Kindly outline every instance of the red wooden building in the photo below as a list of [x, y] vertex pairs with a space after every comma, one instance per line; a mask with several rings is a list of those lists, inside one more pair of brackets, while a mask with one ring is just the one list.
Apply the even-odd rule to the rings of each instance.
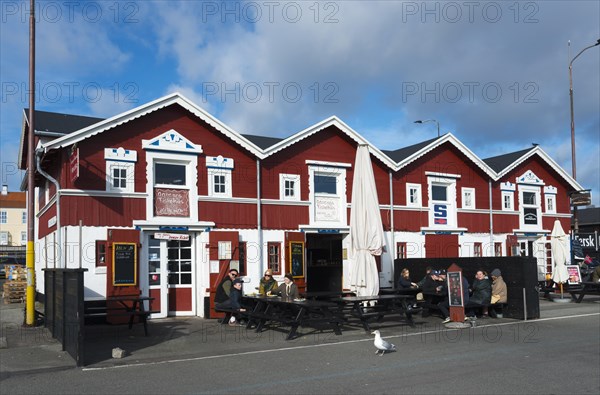
[[[433, 257], [509, 255], [518, 253], [539, 254], [541, 262], [547, 257], [546, 239], [556, 218], [569, 230], [570, 214], [569, 192], [584, 189], [538, 146], [521, 151], [482, 160], [451, 134], [393, 151], [381, 151], [336, 117], [331, 117], [285, 139], [240, 134], [177, 93], [172, 94], [108, 119], [102, 119], [36, 111], [38, 222], [36, 262], [38, 291], [43, 292], [43, 279], [40, 270], [46, 267], [84, 267], [86, 300], [103, 299], [108, 295], [138, 290], [156, 298], [153, 308], [161, 311], [158, 317], [173, 315], [208, 315], [216, 285], [230, 267], [238, 268], [249, 279], [244, 291], [252, 293], [265, 269], [270, 267], [278, 280], [291, 271], [303, 291], [340, 290], [349, 286], [348, 239], [354, 158], [359, 144], [369, 144], [387, 245], [379, 261], [381, 287], [391, 286], [393, 261], [397, 257]], [[25, 111], [20, 155], [22, 168], [26, 168], [28, 121]], [[135, 254], [125, 257], [119, 251], [131, 244]]]

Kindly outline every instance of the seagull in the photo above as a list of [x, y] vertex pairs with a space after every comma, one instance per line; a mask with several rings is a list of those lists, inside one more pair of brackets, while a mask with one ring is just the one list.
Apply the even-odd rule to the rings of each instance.
[[[395, 351], [396, 349], [395, 345], [390, 343], [387, 341], [381, 338], [380, 331], [376, 330], [371, 334], [375, 334], [374, 344], [377, 349], [377, 350], [375, 354], [379, 354], [381, 357], [387, 351]], [[378, 353], [381, 351], [381, 354]]]

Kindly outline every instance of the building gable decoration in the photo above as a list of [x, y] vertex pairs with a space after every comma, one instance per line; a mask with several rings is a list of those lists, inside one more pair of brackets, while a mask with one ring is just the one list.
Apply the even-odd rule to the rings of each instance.
[[556, 195], [557, 193], [557, 188], [553, 186], [546, 186], [548, 187], [544, 187], [544, 194], [551, 194]]
[[234, 167], [234, 160], [231, 158], [224, 158], [224, 157], [220, 155], [216, 157], [208, 156], [206, 158], [206, 164], [207, 168], [229, 169], [233, 169]]
[[104, 148], [105, 155], [104, 156], [105, 160], [117, 161], [128, 162], [137, 162], [137, 151], [133, 150], [124, 149], [122, 146], [118, 148]]
[[520, 184], [539, 185], [545, 185], [544, 181], [542, 180], [538, 177], [530, 170], [529, 170], [519, 177], [517, 177], [516, 182]]
[[172, 129], [150, 140], [142, 140], [142, 148], [147, 150], [164, 151], [193, 154], [199, 154], [203, 152], [201, 145], [194, 144], [179, 133], [173, 129]]
[[516, 191], [516, 185], [508, 181], [506, 182], [502, 182], [500, 185], [500, 189], [503, 191], [512, 191], [512, 192]]

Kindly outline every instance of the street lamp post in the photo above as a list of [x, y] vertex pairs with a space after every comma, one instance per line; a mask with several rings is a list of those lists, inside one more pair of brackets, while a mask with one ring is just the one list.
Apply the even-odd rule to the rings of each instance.
[[435, 122], [437, 125], [437, 135], [439, 138], [440, 134], [440, 126], [438, 121], [434, 119], [431, 119], [427, 120], [420, 120], [414, 121], [414, 123], [421, 124], [429, 122]]
[[[573, 90], [572, 71], [572, 65], [575, 60], [585, 51], [596, 46], [600, 45], [600, 39], [598, 39], [596, 43], [584, 48], [570, 61], [569, 66], [569, 83], [570, 105], [571, 127], [571, 140], [572, 162], [572, 176], [576, 181], [576, 160], [575, 137], [574, 108]], [[574, 206], [574, 233], [578, 234], [578, 229], [577, 206]]]

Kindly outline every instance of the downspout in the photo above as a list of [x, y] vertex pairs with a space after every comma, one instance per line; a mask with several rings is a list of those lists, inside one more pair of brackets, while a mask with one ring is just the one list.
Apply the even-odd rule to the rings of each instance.
[[495, 256], [494, 239], [494, 232], [493, 219], [492, 198], [492, 183], [491, 179], [488, 180], [489, 200], [489, 206], [490, 228], [490, 239], [492, 255], [490, 256]]
[[259, 272], [259, 277], [261, 277], [260, 274], [264, 272], [267, 268], [263, 267], [264, 263], [262, 258], [263, 256], [263, 243], [262, 226], [261, 195], [261, 180], [260, 163], [260, 159], [256, 159], [257, 182], [256, 186], [257, 192], [257, 221], [258, 243], [258, 258], [260, 271]]
[[62, 261], [62, 242], [61, 233], [60, 210], [60, 186], [57, 180], [44, 171], [42, 169], [40, 163], [40, 157], [43, 152], [42, 148], [41, 149], [36, 150], [36, 170], [49, 181], [54, 184], [56, 191], [55, 195], [56, 205], [56, 226], [57, 236], [58, 254], [59, 268], [63, 268]]
[[389, 177], [390, 199], [390, 225], [392, 245], [391, 247], [390, 254], [392, 258], [391, 269], [391, 279], [393, 285], [394, 283], [395, 259], [396, 259], [395, 255], [396, 251], [395, 235], [394, 220], [394, 210], [393, 189], [392, 176], [392, 172], [393, 171], [389, 170]]

